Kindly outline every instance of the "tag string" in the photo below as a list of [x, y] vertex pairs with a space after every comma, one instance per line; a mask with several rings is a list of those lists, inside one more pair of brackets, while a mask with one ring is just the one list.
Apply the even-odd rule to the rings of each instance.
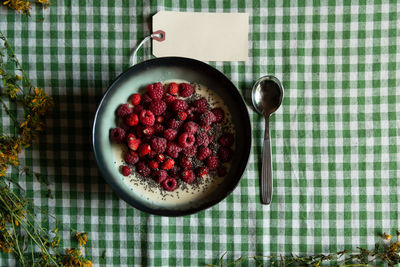
[[131, 61], [131, 66], [135, 65], [136, 63], [136, 56], [138, 51], [145, 43], [151, 39], [153, 39], [159, 41], [163, 41], [165, 38], [165, 33], [162, 31], [156, 31], [150, 35], [145, 37], [139, 44], [132, 53], [130, 63]]

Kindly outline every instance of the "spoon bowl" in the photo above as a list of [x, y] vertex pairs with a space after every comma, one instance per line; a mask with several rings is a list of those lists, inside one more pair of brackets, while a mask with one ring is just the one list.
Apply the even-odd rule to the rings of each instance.
[[276, 111], [282, 103], [284, 90], [282, 84], [275, 76], [268, 75], [260, 78], [254, 85], [252, 91], [252, 102], [255, 110], [265, 118], [265, 131], [263, 145], [262, 171], [261, 180], [261, 200], [262, 204], [270, 204], [272, 197], [272, 175], [271, 152], [270, 142], [269, 125], [269, 121], [270, 115]]

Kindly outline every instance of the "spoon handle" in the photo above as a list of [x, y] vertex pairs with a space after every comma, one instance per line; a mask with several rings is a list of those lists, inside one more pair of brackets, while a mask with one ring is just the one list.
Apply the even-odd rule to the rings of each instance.
[[265, 132], [263, 144], [263, 151], [262, 166], [261, 189], [261, 203], [263, 204], [267, 204], [267, 205], [271, 203], [272, 195], [272, 178], [271, 155], [271, 151], [269, 131], [269, 118], [270, 117], [266, 118], [265, 126]]

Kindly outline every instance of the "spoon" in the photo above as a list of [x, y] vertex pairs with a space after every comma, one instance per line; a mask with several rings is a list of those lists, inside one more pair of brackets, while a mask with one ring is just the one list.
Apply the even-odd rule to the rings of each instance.
[[280, 82], [275, 76], [267, 75], [257, 80], [252, 89], [252, 102], [254, 107], [257, 112], [265, 117], [265, 131], [263, 145], [262, 170], [261, 183], [261, 204], [270, 204], [272, 197], [272, 180], [271, 149], [270, 144], [269, 121], [270, 115], [276, 111], [282, 103], [283, 95], [283, 87]]

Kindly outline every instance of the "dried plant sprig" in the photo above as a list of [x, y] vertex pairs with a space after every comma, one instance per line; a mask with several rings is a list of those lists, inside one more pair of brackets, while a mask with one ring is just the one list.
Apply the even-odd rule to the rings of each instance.
[[[6, 6], [11, 9], [15, 10], [19, 13], [21, 14], [25, 14], [30, 15], [30, 12], [32, 8], [32, 1], [24, 0], [3, 0], [3, 5]], [[38, 1], [33, 1], [33, 2], [38, 4], [45, 8], [50, 4], [49, 0], [36, 0]]]

